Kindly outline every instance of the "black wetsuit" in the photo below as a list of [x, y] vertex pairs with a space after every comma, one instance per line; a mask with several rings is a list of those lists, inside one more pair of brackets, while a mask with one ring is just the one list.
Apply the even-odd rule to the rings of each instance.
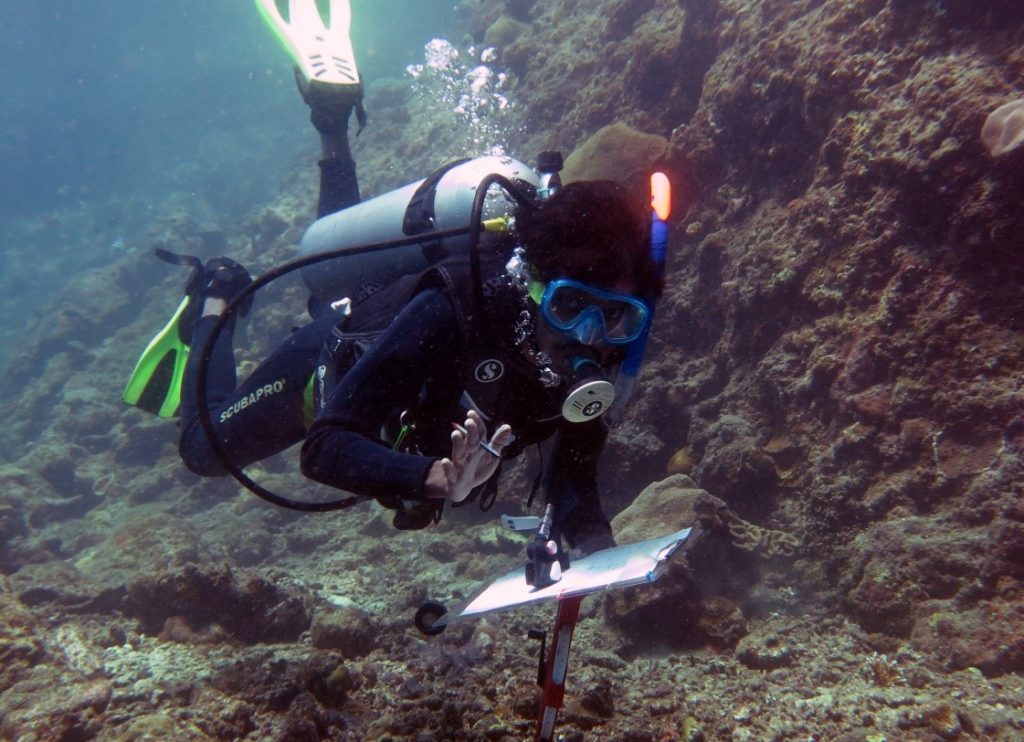
[[[388, 501], [425, 499], [424, 482], [433, 462], [451, 453], [451, 422], [464, 420], [469, 399], [484, 415], [492, 432], [500, 423], [510, 424], [517, 440], [505, 450], [506, 459], [519, 453], [527, 446], [557, 436], [546, 477], [547, 499], [556, 503], [556, 526], [572, 546], [591, 538], [610, 539], [610, 526], [600, 507], [596, 483], [597, 460], [606, 438], [606, 428], [600, 419], [578, 425], [563, 420], [557, 403], [494, 324], [484, 332], [466, 331], [466, 314], [459, 299], [439, 281], [423, 286], [370, 348], [349, 368], [338, 369], [339, 380], [322, 401], [314, 424], [306, 430], [305, 390], [316, 369], [324, 342], [340, 316], [330, 313], [296, 331], [236, 390], [235, 367], [229, 332], [222, 333], [211, 357], [207, 382], [212, 420], [234, 463], [241, 466], [269, 456], [302, 440], [302, 471], [311, 478], [349, 492]], [[189, 364], [182, 396], [181, 456], [190, 469], [205, 476], [225, 475], [226, 470], [211, 450], [198, 421], [194, 388], [197, 365], [194, 355]], [[381, 434], [404, 411], [409, 411], [416, 425], [414, 442], [421, 456], [394, 450]], [[217, 319], [201, 318], [193, 332], [193, 347], [202, 347]]]

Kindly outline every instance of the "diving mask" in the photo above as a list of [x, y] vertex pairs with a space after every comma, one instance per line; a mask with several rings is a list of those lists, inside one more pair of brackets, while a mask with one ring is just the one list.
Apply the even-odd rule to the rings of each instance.
[[540, 305], [541, 313], [548, 325], [554, 329], [570, 336], [582, 345], [592, 346], [602, 342], [614, 345], [628, 344], [639, 338], [647, 324], [650, 314], [648, 307], [644, 302], [630, 295], [602, 290], [571, 279], [557, 279], [545, 284], [530, 280], [528, 287], [531, 298]]

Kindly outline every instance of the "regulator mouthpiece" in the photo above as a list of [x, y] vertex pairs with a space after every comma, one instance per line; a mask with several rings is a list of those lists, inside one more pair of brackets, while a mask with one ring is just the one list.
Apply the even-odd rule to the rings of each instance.
[[562, 406], [562, 416], [569, 422], [580, 423], [595, 419], [610, 409], [615, 397], [614, 384], [606, 377], [598, 364], [593, 359], [575, 358], [572, 362], [575, 380], [568, 392]]

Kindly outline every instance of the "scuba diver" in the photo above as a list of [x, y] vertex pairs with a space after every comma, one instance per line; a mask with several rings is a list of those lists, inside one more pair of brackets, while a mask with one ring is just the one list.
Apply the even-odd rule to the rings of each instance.
[[[352, 114], [363, 128], [362, 85], [348, 40], [348, 0], [332, 0], [330, 26], [324, 24], [312, 0], [290, 0], [289, 20], [283, 19], [273, 0], [255, 1], [296, 62], [296, 79], [322, 143], [318, 220], [303, 239], [303, 251], [315, 253], [354, 243], [355, 236], [396, 223], [415, 234], [417, 218], [435, 228], [460, 178], [488, 183], [480, 174], [504, 169], [508, 186], [520, 194], [509, 214], [489, 222], [496, 235], [486, 249], [448, 249], [442, 240], [412, 247], [423, 270], [395, 268], [390, 252], [359, 254], [387, 278], [372, 280], [347, 266], [348, 256], [306, 269], [312, 321], [292, 334], [239, 385], [230, 337], [234, 316], [211, 344], [206, 367], [206, 411], [219, 444], [236, 467], [256, 462], [301, 441], [301, 466], [304, 476], [355, 495], [345, 505], [372, 498], [394, 511], [394, 526], [414, 530], [438, 521], [446, 504], [493, 503], [502, 462], [553, 437], [553, 451], [544, 469], [544, 493], [555, 514], [552, 535], [583, 555], [615, 544], [597, 492], [597, 464], [609, 430], [604, 414], [613, 403], [615, 375], [627, 357], [645, 342], [655, 301], [663, 290], [660, 267], [650, 254], [650, 212], [623, 187], [608, 180], [559, 184], [560, 159], [547, 152], [541, 176], [505, 157], [459, 162], [406, 189], [362, 203], [347, 134]], [[190, 470], [204, 477], [230, 473], [199, 420], [200, 353], [182, 352], [181, 347], [205, 348], [230, 301], [251, 283], [247, 270], [227, 257], [197, 265], [174, 320], [147, 349], [125, 394], [126, 401], [166, 415], [181, 404], [180, 455]]]

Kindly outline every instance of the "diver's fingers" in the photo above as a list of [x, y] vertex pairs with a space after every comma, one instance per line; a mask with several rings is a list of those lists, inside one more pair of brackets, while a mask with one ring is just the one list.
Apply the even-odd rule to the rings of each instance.
[[445, 494], [446, 499], [455, 500], [458, 495], [458, 482], [459, 476], [457, 467], [452, 460], [446, 458], [441, 460], [442, 471], [445, 476], [447, 486]]
[[481, 416], [476, 410], [470, 410], [467, 414], [467, 420], [472, 420], [478, 425], [481, 430], [486, 430], [486, 425]]
[[457, 482], [458, 474], [455, 464], [448, 458], [441, 459], [442, 470], [446, 478], [449, 488]]
[[487, 425], [481, 416], [475, 410], [470, 412], [473, 418], [477, 423], [480, 433], [481, 440], [486, 441], [488, 437], [487, 434]]
[[466, 442], [467, 436], [461, 430], [453, 430], [451, 434], [452, 448], [452, 460], [461, 464], [466, 455], [467, 447]]
[[474, 411], [470, 411], [467, 416], [465, 424], [467, 441], [466, 442], [467, 448], [471, 451], [479, 447], [481, 440], [486, 436], [486, 429], [482, 421]]
[[499, 452], [512, 441], [513, 438], [511, 425], [503, 424], [496, 431], [490, 442], [490, 446]]

